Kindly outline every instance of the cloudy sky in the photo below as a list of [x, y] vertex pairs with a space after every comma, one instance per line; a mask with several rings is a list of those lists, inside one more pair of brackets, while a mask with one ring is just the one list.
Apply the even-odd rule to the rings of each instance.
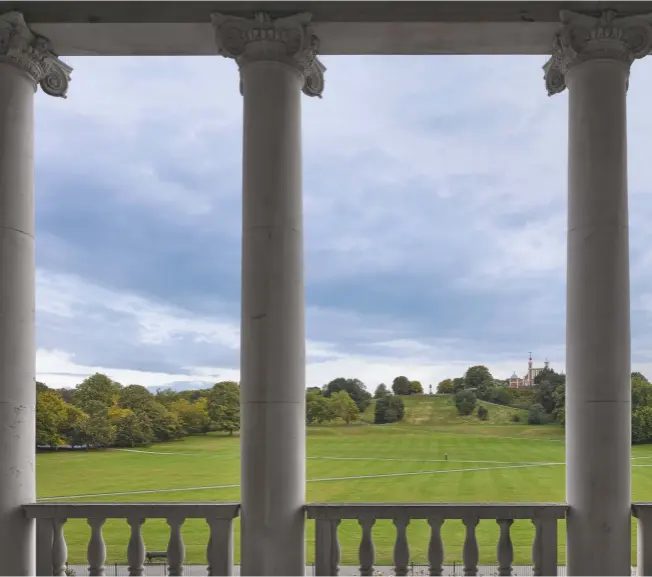
[[[547, 357], [555, 368], [564, 369], [566, 158], [567, 93], [548, 99], [543, 83], [540, 57], [333, 57], [325, 58], [327, 85], [323, 100], [303, 98], [308, 385], [317, 385], [339, 376], [358, 377], [371, 388], [400, 374], [435, 385], [442, 378], [461, 375], [468, 365], [485, 363], [498, 378], [524, 371], [530, 350], [538, 363]], [[36, 169], [37, 221], [37, 374], [51, 386], [71, 386], [98, 370], [125, 384], [209, 383], [239, 377], [240, 196], [242, 106], [235, 63], [219, 58], [86, 58], [66, 59], [75, 69], [67, 101], [37, 95]], [[634, 64], [629, 94], [629, 143], [632, 282], [633, 367], [652, 374], [652, 231], [652, 163], [648, 160], [651, 129], [652, 58]]]

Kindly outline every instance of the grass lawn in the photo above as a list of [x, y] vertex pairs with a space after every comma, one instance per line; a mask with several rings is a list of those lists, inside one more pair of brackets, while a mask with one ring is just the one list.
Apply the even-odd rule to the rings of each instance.
[[[534, 463], [564, 463], [563, 431], [556, 427], [532, 427], [508, 422], [513, 409], [488, 407], [493, 420], [483, 424], [475, 417], [451, 422], [446, 398], [409, 400], [407, 424], [376, 426], [365, 425], [308, 427], [308, 502], [564, 502], [564, 465], [522, 466]], [[239, 501], [239, 488], [220, 488], [144, 494], [78, 497], [82, 495], [148, 490], [230, 485], [239, 483], [239, 438], [209, 434], [141, 449], [139, 453], [116, 450], [40, 454], [37, 458], [38, 497], [71, 497], [69, 501]], [[205, 521], [191, 520], [184, 525], [187, 563], [204, 563], [208, 530]], [[109, 520], [104, 528], [108, 562], [124, 562], [129, 531], [125, 520]], [[70, 520], [66, 527], [70, 563], [84, 563], [90, 529], [83, 520]], [[512, 529], [516, 564], [529, 564], [533, 530], [530, 522], [516, 521]], [[429, 532], [425, 521], [413, 521], [407, 529], [413, 563], [425, 563]], [[461, 562], [464, 536], [462, 522], [448, 521], [443, 528], [447, 562]], [[374, 532], [378, 565], [390, 564], [395, 530], [390, 522], [377, 522]], [[492, 521], [482, 521], [478, 527], [481, 562], [494, 562], [499, 525]], [[356, 564], [360, 530], [356, 522], [341, 523], [342, 564]], [[168, 528], [164, 520], [148, 520], [142, 530], [148, 550], [166, 550]], [[633, 500], [652, 500], [652, 467], [633, 467]], [[652, 446], [636, 446], [633, 451], [637, 464], [652, 463]], [[307, 561], [312, 562], [314, 551], [314, 525], [307, 524]], [[560, 556], [563, 563], [565, 543], [564, 528], [560, 525]], [[338, 481], [320, 480], [333, 477], [352, 477]], [[236, 521], [236, 560], [239, 527]], [[354, 479], [363, 476], [386, 475], [373, 478]]]

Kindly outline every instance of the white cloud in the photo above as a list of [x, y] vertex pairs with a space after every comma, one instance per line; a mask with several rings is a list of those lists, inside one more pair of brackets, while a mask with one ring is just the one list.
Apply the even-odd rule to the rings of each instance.
[[51, 387], [56, 388], [64, 387], [69, 388], [73, 387], [89, 376], [97, 372], [102, 373], [123, 384], [138, 384], [146, 387], [167, 385], [175, 381], [191, 381], [201, 383], [212, 384], [220, 380], [237, 380], [239, 372], [228, 369], [199, 367], [192, 375], [186, 374], [161, 373], [83, 365], [75, 362], [74, 354], [59, 350], [50, 350], [38, 349], [36, 356], [36, 378]]
[[[71, 275], [63, 275], [40, 270], [37, 274], [37, 314], [46, 313], [64, 318], [66, 322], [77, 322], [79, 315], [97, 314], [100, 319], [100, 309], [126, 314], [136, 322], [140, 330], [137, 336], [138, 342], [156, 346], [168, 344], [180, 333], [190, 335], [194, 343], [209, 342], [217, 348], [239, 349], [239, 329], [235, 322], [222, 319], [212, 320], [200, 317], [189, 311], [134, 295], [117, 292]], [[459, 359], [455, 347], [463, 348], [463, 343], [454, 341], [441, 342], [434, 346], [412, 339], [406, 338], [369, 343], [369, 347], [383, 348], [382, 354], [352, 354], [335, 343], [307, 341], [307, 355], [311, 360], [307, 366], [307, 385], [323, 384], [339, 376], [358, 377], [372, 387], [401, 374], [407, 374], [413, 379], [435, 384], [441, 379], [462, 374], [467, 367], [482, 361]], [[86, 365], [76, 360], [74, 351], [40, 348], [37, 353], [37, 378], [52, 386], [74, 386], [93, 373], [101, 372], [122, 383], [134, 383], [146, 386], [160, 386], [176, 381], [214, 382], [218, 380], [239, 380], [239, 371], [232, 367], [211, 367], [194, 365], [179, 367], [184, 373], [142, 371], [96, 365]], [[506, 374], [522, 360], [513, 360], [491, 365], [497, 376]], [[106, 338], [131, 339], [131, 334], [108, 334]], [[314, 311], [316, 318], [324, 319], [328, 314], [327, 310]], [[370, 327], [366, 335], [382, 334]], [[355, 331], [355, 321], [346, 327]]]
[[[507, 307], [503, 322], [527, 339], [536, 334], [554, 365], [563, 366], [563, 300], [551, 298], [551, 288], [563, 287], [565, 260], [567, 94], [547, 99], [541, 76], [541, 59], [534, 57], [327, 58], [327, 89], [323, 100], [303, 99], [307, 267], [309, 288], [327, 282], [335, 285], [381, 274], [410, 279], [425, 293], [442, 284], [477, 301], [524, 286], [517, 319]], [[73, 59], [74, 80], [68, 101], [38, 97], [38, 162], [54, 164], [87, 176], [90, 182], [110, 180], [117, 204], [134, 206], [167, 222], [185, 221], [192, 230], [228, 226], [240, 216], [224, 207], [239, 196], [242, 106], [235, 63], [217, 58]], [[308, 342], [307, 384], [320, 384], [338, 376], [356, 376], [372, 385], [402, 373], [426, 383], [461, 374], [468, 365], [484, 363], [499, 377], [523, 370], [524, 358], [488, 354], [488, 342], [452, 341], [436, 322], [426, 336], [388, 305], [372, 315], [360, 313], [340, 299], [340, 305], [309, 302], [308, 329], [319, 338]], [[64, 327], [114, 314], [125, 320], [105, 338], [167, 351], [182, 337], [196, 346], [210, 344], [215, 352], [237, 352], [239, 345], [238, 313], [211, 319], [204, 313], [154, 299], [142, 286], [121, 293], [98, 285], [89, 270], [71, 276], [43, 268], [38, 275], [37, 318], [54, 318]], [[652, 216], [652, 165], [647, 158], [647, 140], [652, 127], [647, 98], [652, 85], [652, 58], [634, 64], [629, 94], [629, 143], [632, 220], [632, 288], [636, 314], [648, 315], [652, 232], [645, 225]], [[237, 375], [234, 368], [213, 367], [204, 359], [178, 365], [183, 374], [105, 368], [115, 379], [146, 384]], [[63, 373], [88, 374], [101, 369], [78, 362], [80, 346], [73, 342], [39, 352], [39, 376], [77, 383], [78, 379]], [[209, 184], [198, 184], [164, 174], [161, 168], [182, 169], [186, 175], [209, 178]], [[384, 354], [363, 354], [351, 342], [382, 347]], [[644, 358], [647, 335], [634, 334], [636, 354]], [[185, 343], [178, 357], [192, 361], [194, 354]], [[555, 338], [538, 337], [555, 323]], [[47, 199], [48, 186], [39, 187], [40, 200]], [[127, 335], [128, 322], [138, 329]], [[66, 196], [52, 200], [65, 206]]]

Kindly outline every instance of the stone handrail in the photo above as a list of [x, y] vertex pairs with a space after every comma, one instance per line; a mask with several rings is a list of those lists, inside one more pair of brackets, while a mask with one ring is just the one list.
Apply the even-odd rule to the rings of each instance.
[[441, 536], [441, 527], [446, 520], [462, 520], [467, 531], [463, 547], [464, 576], [478, 575], [479, 548], [475, 532], [480, 520], [494, 520], [500, 525], [500, 534], [497, 546], [497, 559], [499, 567], [499, 575], [512, 575], [513, 547], [510, 534], [511, 525], [515, 519], [530, 519], [536, 528], [532, 551], [534, 575], [557, 575], [557, 521], [566, 517], [567, 505], [554, 503], [524, 504], [396, 504], [366, 503], [361, 504], [311, 504], [306, 507], [308, 518], [316, 520], [315, 553], [315, 574], [335, 576], [339, 574], [340, 549], [338, 535], [338, 526], [343, 519], [356, 519], [361, 527], [361, 539], [359, 547], [360, 575], [369, 576], [374, 574], [375, 551], [372, 536], [372, 528], [377, 519], [393, 520], [397, 533], [393, 555], [396, 576], [407, 575], [410, 556], [406, 530], [411, 519], [427, 520], [431, 528], [428, 557], [430, 575], [443, 575], [444, 545]]
[[632, 516], [637, 519], [637, 574], [641, 576], [648, 575], [652, 575], [652, 502], [636, 502], [632, 504]]
[[169, 575], [182, 575], [185, 551], [181, 528], [185, 520], [191, 518], [205, 519], [211, 530], [206, 552], [208, 565], [208, 575], [233, 575], [233, 546], [232, 527], [233, 519], [239, 515], [240, 505], [236, 503], [37, 503], [23, 506], [26, 516], [37, 520], [37, 575], [65, 576], [67, 556], [64, 528], [67, 519], [74, 518], [86, 519], [91, 528], [91, 535], [87, 551], [90, 576], [104, 575], [104, 565], [106, 557], [106, 548], [101, 529], [107, 519], [125, 519], [131, 528], [131, 534], [126, 550], [130, 576], [143, 576], [146, 550], [140, 529], [146, 519], [165, 519], [170, 527], [170, 535], [167, 551], [167, 558]]

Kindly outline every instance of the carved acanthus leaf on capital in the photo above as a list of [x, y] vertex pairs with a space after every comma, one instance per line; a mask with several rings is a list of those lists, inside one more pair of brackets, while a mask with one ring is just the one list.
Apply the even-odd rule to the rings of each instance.
[[43, 91], [48, 95], [65, 98], [69, 84], [72, 68], [60, 60], [52, 51], [47, 39], [33, 33], [28, 27], [21, 13], [14, 11], [0, 15], [0, 62], [5, 61], [22, 69], [28, 74], [36, 85], [40, 85]]
[[266, 13], [259, 12], [251, 19], [213, 13], [211, 17], [215, 31], [218, 53], [226, 57], [235, 59], [240, 68], [253, 61], [275, 60], [292, 66], [300, 72], [304, 79], [303, 91], [306, 95], [321, 97], [324, 87], [324, 73], [327, 68], [318, 60], [319, 41], [310, 25], [311, 17], [310, 13], [301, 13], [286, 17], [273, 19]]
[[568, 70], [577, 64], [594, 59], [610, 59], [619, 60], [628, 66], [636, 59], [646, 56], [652, 49], [652, 15], [618, 16], [614, 10], [606, 10], [598, 17], [562, 10], [560, 16], [563, 26], [553, 39], [553, 54], [544, 66], [544, 76], [547, 90], [549, 95], [560, 93], [566, 88], [565, 76]]

